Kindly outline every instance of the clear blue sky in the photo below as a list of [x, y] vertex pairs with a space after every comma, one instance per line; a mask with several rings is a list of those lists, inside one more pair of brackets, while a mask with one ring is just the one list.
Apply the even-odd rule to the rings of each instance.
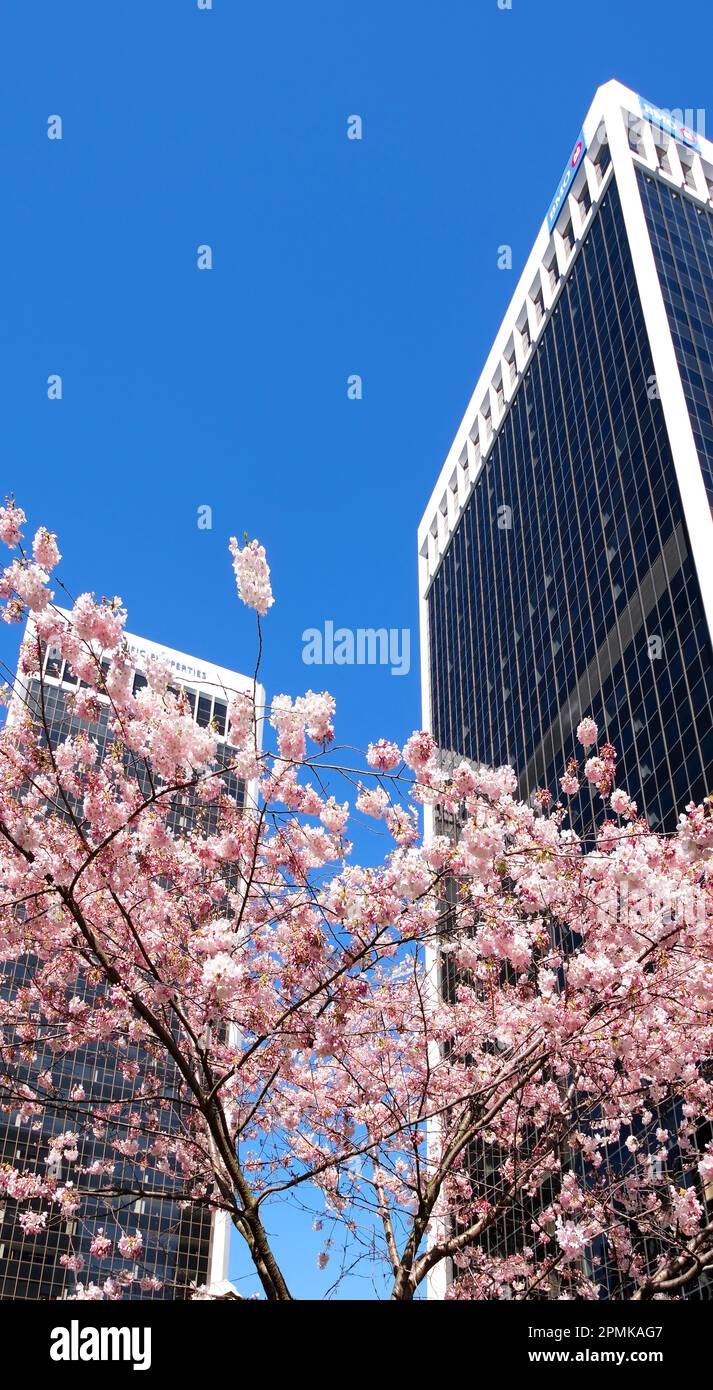
[[[123, 595], [133, 631], [239, 669], [251, 666], [253, 625], [235, 597], [226, 546], [229, 533], [258, 535], [268, 547], [277, 601], [267, 620], [264, 677], [269, 692], [330, 687], [338, 700], [338, 735], [357, 746], [380, 734], [401, 739], [418, 724], [416, 525], [596, 86], [614, 76], [663, 107], [708, 108], [708, 134], [713, 133], [710, 0], [632, 5], [606, 0], [580, 7], [557, 0], [512, 0], [512, 11], [500, 11], [495, 0], [360, 0], [360, 4], [216, 1], [203, 13], [193, 0], [6, 0], [0, 22], [0, 120], [3, 166], [0, 492], [14, 491], [31, 521], [59, 531], [65, 582], [74, 590]], [[380, 667], [303, 667], [301, 632], [327, 619], [344, 626], [412, 629], [412, 674], [396, 678]], [[320, 1237], [281, 1218], [279, 1248], [294, 1286], [303, 1295], [323, 1297], [335, 1269], [317, 1273]], [[0, 657], [14, 663], [18, 630], [0, 633]], [[345, 382], [353, 372], [363, 377], [363, 400], [349, 401]], [[513, 245], [513, 272], [496, 269], [499, 244]], [[214, 269], [196, 270], [196, 247], [213, 247]], [[63, 400], [46, 399], [49, 374], [63, 377]], [[62, 116], [63, 141], [47, 139], [47, 118]], [[363, 140], [347, 140], [347, 117], [363, 119]], [[213, 508], [213, 530], [198, 530], [197, 507]]]

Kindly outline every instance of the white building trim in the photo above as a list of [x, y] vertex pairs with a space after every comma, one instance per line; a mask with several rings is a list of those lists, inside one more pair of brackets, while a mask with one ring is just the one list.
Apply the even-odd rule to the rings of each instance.
[[681, 190], [680, 196], [690, 196], [701, 202], [712, 201], [702, 195], [702, 184], [708, 190], [700, 155], [693, 153], [688, 165], [689, 151], [680, 146], [687, 166], [691, 168], [695, 187], [685, 181], [684, 166], [675, 141], [669, 138], [666, 151], [670, 173], [660, 167], [652, 126], [643, 121], [643, 151], [640, 157], [630, 151], [625, 109], [612, 93], [611, 108], [606, 117], [610, 148], [624, 220], [631, 250], [635, 276], [651, 350], [654, 371], [671, 448], [672, 456], [709, 632], [713, 640], [713, 518], [706, 490], [654, 255], [636, 175], [637, 164], [665, 177]]
[[208, 1283], [209, 1287], [220, 1284], [227, 1279], [228, 1275], [231, 1223], [228, 1213], [223, 1210], [213, 1212], [211, 1228]]

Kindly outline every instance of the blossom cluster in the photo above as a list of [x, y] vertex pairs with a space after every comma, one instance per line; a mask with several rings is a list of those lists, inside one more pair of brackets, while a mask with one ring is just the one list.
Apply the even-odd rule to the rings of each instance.
[[[416, 729], [403, 743], [376, 737], [358, 766], [334, 767], [335, 701], [327, 691], [275, 696], [265, 712], [246, 691], [230, 693], [227, 741], [199, 725], [159, 661], [136, 692], [122, 601], [81, 594], [67, 616], [54, 606], [49, 577], [59, 559], [57, 537], [40, 527], [30, 559], [22, 550], [23, 512], [11, 501], [0, 509], [0, 538], [18, 550], [0, 581], [0, 599], [10, 620], [33, 615], [20, 657], [23, 673], [40, 683], [43, 651], [52, 645], [78, 677], [69, 726], [51, 746], [28, 712], [15, 706], [0, 739], [0, 960], [18, 967], [0, 998], [0, 1106], [21, 1131], [36, 1133], [51, 1113], [39, 1161], [0, 1170], [0, 1195], [16, 1205], [23, 1235], [38, 1242], [70, 1222], [87, 1237], [63, 1256], [80, 1300], [155, 1292], [154, 1276], [141, 1274], [148, 1232], [125, 1224], [129, 1200], [171, 1189], [177, 1209], [226, 1210], [247, 1244], [267, 1298], [289, 1296], [269, 1239], [269, 1203], [317, 1192], [330, 1233], [316, 1259], [324, 1270], [336, 1239], [357, 1255], [381, 1218], [385, 1267], [392, 1271], [394, 1297], [411, 1297], [438, 1260], [451, 1258], [458, 1269], [454, 1297], [535, 1297], [555, 1283], [560, 1297], [597, 1298], [613, 1287], [660, 1297], [713, 1258], [704, 1212], [713, 1158], [703, 1125], [713, 1103], [709, 1060], [713, 1047], [713, 813], [710, 802], [685, 808], [674, 835], [655, 835], [617, 779], [616, 749], [584, 718], [567, 762], [559, 787], [567, 798], [593, 793], [602, 821], [593, 848], [580, 841], [548, 788], [530, 806], [519, 799], [514, 769], [482, 767], [442, 754], [428, 730]], [[273, 603], [264, 549], [231, 543], [240, 595], [261, 616]], [[384, 852], [355, 863], [350, 837], [354, 813]], [[67, 1061], [88, 1049], [101, 1063], [69, 1083]], [[492, 1234], [507, 1221], [514, 1235], [499, 1252]], [[110, 1099], [101, 1085], [106, 1074], [117, 1080]], [[251, 792], [235, 799], [232, 777]]]

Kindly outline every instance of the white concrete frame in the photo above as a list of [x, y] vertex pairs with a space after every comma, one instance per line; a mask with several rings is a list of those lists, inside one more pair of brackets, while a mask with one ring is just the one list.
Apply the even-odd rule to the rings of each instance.
[[[551, 232], [545, 217], [418, 527], [420, 656], [422, 727], [432, 731], [427, 593], [478, 476], [487, 459], [510, 402], [565, 283], [600, 202], [612, 178], [616, 179], [661, 401], [709, 632], [713, 641], [713, 523], [636, 176], [635, 165], [651, 170], [701, 205], [713, 207], [713, 142], [698, 136], [698, 151], [643, 118], [638, 94], [614, 80], [599, 87], [582, 125], [587, 148]], [[443, 1298], [449, 1275], [444, 1261], [428, 1278], [428, 1297]], [[426, 954], [431, 988], [437, 988], [435, 947]], [[602, 176], [597, 157], [607, 143], [612, 160]], [[424, 808], [424, 831], [427, 838], [433, 835], [433, 809]], [[538, 320], [534, 302], [539, 290], [544, 304], [544, 316]], [[504, 409], [498, 410], [496, 383], [504, 386]], [[581, 198], [586, 180], [592, 205], [588, 212]], [[569, 249], [563, 231], [570, 225], [573, 244]], [[638, 149], [631, 149], [629, 131], [638, 135]], [[490, 414], [492, 431], [485, 429], [484, 411]], [[553, 287], [551, 271], [554, 262], [559, 275]], [[525, 324], [529, 331], [529, 344], [521, 336]], [[514, 354], [516, 371], [509, 369]]]

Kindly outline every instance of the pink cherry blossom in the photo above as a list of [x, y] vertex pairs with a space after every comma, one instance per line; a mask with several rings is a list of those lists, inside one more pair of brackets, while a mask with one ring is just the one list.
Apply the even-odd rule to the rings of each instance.
[[671, 1189], [671, 1219], [684, 1236], [694, 1236], [699, 1229], [703, 1212], [703, 1208], [693, 1187], [688, 1187], [684, 1189]]
[[577, 1260], [581, 1258], [590, 1242], [591, 1238], [587, 1233], [586, 1229], [576, 1222], [570, 1220], [564, 1221], [558, 1216], [556, 1224], [556, 1238], [566, 1260]]
[[713, 1149], [708, 1145], [704, 1156], [700, 1160], [698, 1164], [698, 1168], [701, 1178], [704, 1183], [708, 1183], [713, 1182]]
[[84, 1265], [84, 1258], [80, 1253], [74, 1254], [64, 1254], [60, 1256], [60, 1264], [72, 1272], [77, 1273], [81, 1272]]
[[631, 799], [626, 792], [621, 789], [616, 789], [610, 794], [609, 803], [612, 811], [621, 816], [628, 818], [632, 818], [636, 815], [637, 809], [636, 802]]
[[585, 762], [584, 772], [587, 780], [595, 786], [600, 787], [606, 783], [607, 775], [607, 770], [606, 765], [603, 759], [597, 756], [593, 756]]
[[390, 772], [401, 762], [401, 752], [397, 745], [382, 738], [375, 743], [369, 744], [367, 752], [367, 760], [370, 766], [382, 772]]
[[47, 588], [47, 572], [34, 563], [16, 560], [0, 575], [0, 598], [17, 596], [33, 613], [41, 613], [47, 606], [53, 596]]
[[20, 1213], [18, 1220], [21, 1227], [25, 1235], [35, 1235], [45, 1230], [47, 1223], [47, 1211], [26, 1210]]
[[356, 809], [364, 814], [378, 818], [384, 816], [390, 804], [388, 792], [382, 788], [376, 787], [362, 788], [360, 783], [360, 790], [356, 802]]
[[104, 1233], [103, 1228], [99, 1228], [90, 1243], [90, 1253], [98, 1259], [105, 1259], [110, 1255], [112, 1248], [112, 1242]]
[[5, 506], [0, 506], [0, 539], [9, 547], [13, 547], [21, 541], [22, 537], [21, 527], [26, 523], [26, 514], [11, 500], [7, 498]]
[[78, 637], [84, 641], [96, 641], [101, 648], [110, 650], [116, 647], [121, 640], [126, 614], [121, 605], [121, 599], [117, 597], [106, 603], [97, 603], [92, 594], [84, 593], [76, 601], [73, 607], [71, 616], [73, 625]]
[[265, 548], [255, 540], [244, 545], [241, 550], [235, 537], [230, 538], [230, 551], [233, 557], [233, 564], [239, 597], [248, 607], [253, 608], [260, 616], [265, 616], [269, 608], [274, 602], [270, 581], [270, 570], [266, 560]]
[[576, 736], [579, 743], [586, 749], [596, 743], [598, 735], [598, 728], [596, 723], [591, 717], [585, 717], [579, 724], [576, 731]]
[[45, 527], [40, 527], [36, 533], [33, 542], [33, 552], [36, 562], [43, 570], [50, 571], [59, 563], [61, 556], [59, 552], [55, 535], [47, 531]]
[[228, 708], [229, 732], [229, 740], [234, 747], [243, 748], [254, 727], [255, 713], [252, 696], [246, 692], [240, 692], [233, 697]]
[[125, 1235], [120, 1238], [118, 1242], [118, 1249], [122, 1256], [133, 1259], [139, 1258], [143, 1252], [143, 1237], [138, 1230], [134, 1235]]
[[407, 765], [418, 772], [424, 770], [428, 764], [435, 750], [435, 744], [430, 734], [426, 731], [415, 731], [404, 746], [403, 753], [403, 758]]
[[[276, 1211], [309, 1223], [315, 1203], [329, 1235], [318, 1260], [371, 1275], [378, 1260], [392, 1298], [411, 1302], [448, 1263], [458, 1272], [449, 1297], [538, 1299], [548, 1289], [565, 1299], [673, 1299], [713, 1263], [703, 1188], [713, 1180], [712, 1146], [702, 1149], [713, 1101], [711, 1073], [713, 801], [684, 806], [674, 834], [655, 835], [618, 782], [616, 752], [585, 719], [577, 734], [588, 751], [583, 786], [594, 815], [594, 834], [581, 840], [551, 787], [532, 805], [519, 799], [516, 769], [483, 767], [438, 749], [428, 730], [414, 731], [404, 747], [378, 736], [364, 754], [335, 744], [335, 701], [327, 691], [275, 696], [263, 710], [252, 693], [228, 692], [230, 741], [196, 723], [165, 662], [149, 662], [146, 687], [134, 693], [134, 660], [125, 643], [122, 601], [80, 596], [68, 619], [51, 604], [45, 570], [20, 554], [0, 580], [1, 615], [14, 623], [33, 615], [22, 644], [20, 669], [42, 683], [42, 652], [51, 644], [86, 684], [69, 697], [73, 717], [48, 746], [43, 732], [20, 707], [0, 732], [0, 959], [9, 965], [0, 1001], [0, 1104], [20, 1135], [36, 1136], [41, 1148], [0, 1168], [0, 1196], [15, 1207], [27, 1241], [77, 1222], [63, 1267], [80, 1276], [82, 1255], [106, 1261], [100, 1283], [78, 1283], [70, 1296], [86, 1301], [151, 1295], [161, 1281], [138, 1269], [144, 1238], [124, 1227], [137, 1202], [170, 1189], [178, 1214], [225, 1212], [268, 1300], [287, 1301], [293, 1293], [272, 1235]], [[261, 549], [235, 547], [236, 575], [254, 607], [267, 611], [270, 581]], [[559, 788], [574, 797], [583, 778], [570, 757]], [[108, 1100], [101, 1082], [108, 1072], [121, 1082], [121, 1100]], [[360, 863], [353, 850], [354, 813], [368, 852]], [[252, 782], [246, 804], [234, 798], [234, 778]], [[506, 1247], [492, 1236], [507, 1227]]]
[[308, 735], [314, 742], [322, 743], [331, 741], [334, 737], [333, 718], [336, 707], [333, 697], [327, 692], [316, 693], [309, 690], [305, 696], [298, 700], [297, 704], [304, 717], [305, 725]]
[[340, 833], [345, 829], [349, 819], [349, 803], [345, 801], [341, 806], [336, 801], [334, 797], [330, 797], [320, 808], [319, 812], [320, 818], [326, 829], [332, 833]]
[[204, 984], [208, 990], [213, 992], [218, 1000], [223, 1002], [232, 998], [240, 986], [241, 974], [239, 967], [230, 955], [223, 951], [218, 951], [205, 961], [202, 972]]

